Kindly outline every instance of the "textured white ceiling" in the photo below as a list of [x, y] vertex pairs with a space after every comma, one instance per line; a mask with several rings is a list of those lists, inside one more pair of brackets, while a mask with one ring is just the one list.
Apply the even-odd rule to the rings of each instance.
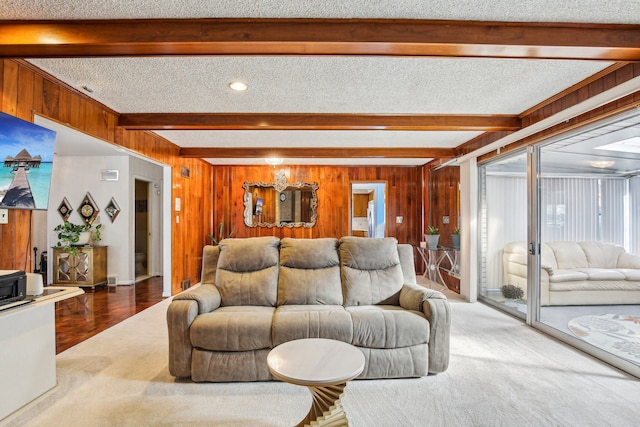
[[[610, 65], [604, 62], [547, 60], [418, 58], [404, 57], [278, 57], [274, 56], [248, 57], [200, 57], [33, 59], [32, 63], [79, 90], [86, 85], [95, 91], [88, 95], [121, 113], [154, 112], [225, 112], [419, 114], [518, 114]], [[542, 0], [514, 2], [510, 0], [440, 1], [402, 0], [393, 1], [293, 0], [241, 1], [105, 0], [0, 0], [0, 19], [105, 19], [128, 18], [224, 18], [228, 17], [285, 18], [389, 18], [608, 23], [640, 23], [640, 1], [616, 0], [604, 2], [597, 0], [570, 1]], [[476, 136], [480, 132], [306, 131], [163, 131], [157, 133], [180, 146], [208, 147], [455, 147]], [[424, 164], [425, 159], [373, 159], [364, 164]], [[243, 80], [250, 86], [247, 92], [237, 93], [226, 87], [231, 80]], [[358, 159], [310, 160], [304, 163], [339, 163], [360, 164]], [[247, 163], [250, 159], [210, 159], [212, 163]]]
[[640, 23], [640, 2], [633, 0], [563, 0], [524, 0], [516, 2], [512, 0], [361, 0], [355, 1], [343, 0], [197, 0], [24, 0], [1, 0], [0, 14], [1, 19], [90, 19], [165, 18], [231, 18], [235, 17], [272, 18], [387, 18], [410, 19], [436, 19], [502, 21], [545, 22]]
[[[389, 57], [242, 57], [91, 58], [83, 59], [36, 59], [32, 63], [77, 88], [88, 85], [95, 91], [90, 95], [120, 113], [152, 112], [260, 112], [377, 113], [456, 114], [518, 114], [552, 95], [610, 65], [606, 62], [496, 59], [401, 58]], [[233, 92], [227, 84], [236, 79], [249, 84], [246, 92]]]

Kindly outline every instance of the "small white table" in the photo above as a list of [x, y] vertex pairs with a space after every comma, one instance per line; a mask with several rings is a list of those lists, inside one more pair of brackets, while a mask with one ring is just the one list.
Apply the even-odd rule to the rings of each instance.
[[32, 297], [32, 301], [22, 305], [12, 307], [7, 303], [0, 312], [0, 402], [0, 425], [4, 418], [52, 389], [56, 386], [56, 347], [55, 324], [55, 302], [83, 294], [83, 290], [78, 287], [62, 287], [50, 286], [44, 288], [42, 296]]
[[313, 397], [312, 407], [307, 415], [297, 426], [304, 426], [316, 421], [316, 425], [347, 426], [348, 422], [340, 400], [348, 381], [358, 376], [364, 369], [365, 361], [363, 353], [355, 347], [347, 343], [336, 340], [317, 338], [290, 341], [282, 344], [269, 351], [267, 359], [268, 368], [274, 377], [285, 382], [308, 387]]

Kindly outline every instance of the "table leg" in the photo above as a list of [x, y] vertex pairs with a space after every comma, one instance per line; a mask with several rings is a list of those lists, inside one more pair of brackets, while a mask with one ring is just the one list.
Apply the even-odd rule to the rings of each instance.
[[296, 427], [310, 426], [312, 422], [316, 422], [312, 425], [323, 426], [348, 426], [347, 418], [340, 400], [347, 382], [335, 385], [327, 386], [308, 386], [313, 398], [312, 406], [307, 415]]

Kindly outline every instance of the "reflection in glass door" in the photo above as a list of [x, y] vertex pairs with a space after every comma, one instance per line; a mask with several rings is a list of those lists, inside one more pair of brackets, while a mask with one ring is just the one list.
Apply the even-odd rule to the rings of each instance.
[[[524, 151], [479, 166], [480, 202], [479, 214], [480, 270], [479, 296], [482, 301], [522, 318], [535, 327], [640, 378], [640, 114], [635, 112], [562, 135], [531, 148], [530, 158]], [[528, 255], [531, 248], [537, 255]]]
[[[526, 250], [527, 230], [527, 153], [523, 151], [480, 167], [480, 187], [481, 191], [479, 219], [480, 245], [480, 280], [479, 299], [487, 303], [496, 306], [517, 316], [524, 318], [527, 312], [527, 254]], [[509, 263], [504, 263], [505, 258]]]
[[[640, 115], [636, 114], [608, 122], [553, 140], [540, 148], [540, 191], [541, 219], [540, 314], [539, 321], [543, 328], [548, 327], [561, 338], [627, 371], [640, 373], [640, 253], [638, 249], [640, 217], [639, 201], [640, 157]], [[618, 143], [630, 140], [629, 135], [637, 135], [638, 146]]]

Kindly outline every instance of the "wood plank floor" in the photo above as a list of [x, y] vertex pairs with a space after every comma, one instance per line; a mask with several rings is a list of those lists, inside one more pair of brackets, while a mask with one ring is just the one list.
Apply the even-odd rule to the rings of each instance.
[[65, 350], [93, 336], [151, 306], [163, 300], [162, 294], [163, 282], [163, 277], [153, 277], [129, 286], [122, 286], [106, 287], [65, 300], [56, 303], [55, 315], [56, 321], [56, 354], [60, 353]]

